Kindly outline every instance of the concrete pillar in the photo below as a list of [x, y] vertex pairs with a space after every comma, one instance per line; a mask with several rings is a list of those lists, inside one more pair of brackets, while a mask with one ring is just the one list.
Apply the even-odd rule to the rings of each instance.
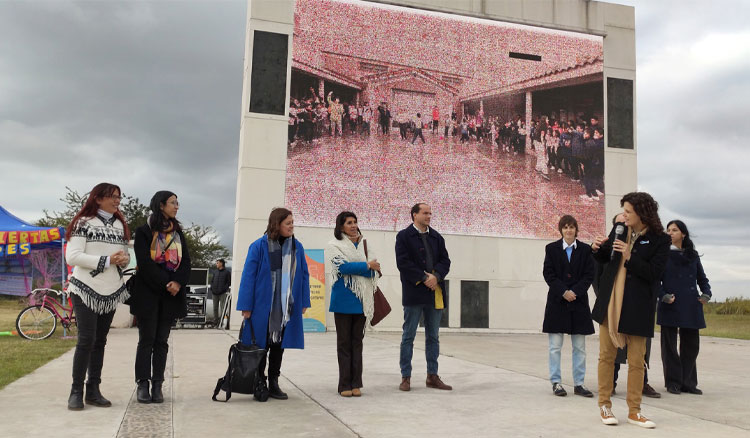
[[530, 130], [532, 118], [532, 93], [527, 90], [525, 98], [525, 114], [526, 138], [526, 149], [528, 152], [531, 148], [532, 142], [530, 134]]
[[325, 91], [324, 79], [320, 78], [318, 80], [318, 95], [323, 97], [324, 100], [326, 98]]

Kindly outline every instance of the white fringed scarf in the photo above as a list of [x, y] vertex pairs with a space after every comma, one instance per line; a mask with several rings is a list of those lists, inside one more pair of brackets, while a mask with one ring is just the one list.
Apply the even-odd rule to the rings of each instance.
[[339, 273], [339, 267], [345, 263], [350, 262], [367, 262], [375, 259], [370, 248], [368, 248], [369, 261], [365, 255], [364, 246], [365, 239], [361, 236], [357, 246], [346, 236], [341, 240], [334, 239], [328, 242], [328, 260], [331, 266], [332, 285], [340, 279], [343, 279], [345, 287], [352, 291], [362, 303], [364, 314], [366, 318], [366, 326], [370, 326], [370, 322], [374, 312], [374, 300], [373, 296], [377, 286], [377, 274], [372, 277], [367, 277], [359, 275], [347, 275]]

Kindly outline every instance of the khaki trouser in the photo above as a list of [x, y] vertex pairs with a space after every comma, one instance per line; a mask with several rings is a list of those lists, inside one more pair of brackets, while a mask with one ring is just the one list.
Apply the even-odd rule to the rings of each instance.
[[[627, 360], [628, 364], [627, 395], [626, 399], [630, 414], [640, 413], [640, 407], [642, 396], [645, 365], [646, 337], [627, 335]], [[610, 399], [613, 388], [614, 368], [614, 363], [617, 352], [617, 348], [612, 341], [606, 324], [600, 324], [600, 342], [598, 366], [598, 388], [599, 396], [598, 405], [611, 408], [612, 404]]]

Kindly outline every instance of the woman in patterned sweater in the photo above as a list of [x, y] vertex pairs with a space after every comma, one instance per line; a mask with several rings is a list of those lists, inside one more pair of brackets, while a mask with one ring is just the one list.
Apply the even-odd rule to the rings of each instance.
[[92, 189], [83, 207], [71, 221], [66, 236], [68, 243], [66, 251], [66, 262], [74, 267], [68, 288], [71, 295], [78, 328], [78, 338], [73, 361], [73, 381], [67, 408], [71, 410], [82, 410], [84, 406], [83, 386], [87, 374], [85, 401], [92, 406], [109, 407], [112, 403], [102, 396], [99, 388], [105, 347], [108, 333], [117, 305], [129, 297], [124, 284], [122, 271], [130, 262], [127, 247], [130, 236], [126, 220], [119, 210], [121, 192], [118, 186], [102, 182]]

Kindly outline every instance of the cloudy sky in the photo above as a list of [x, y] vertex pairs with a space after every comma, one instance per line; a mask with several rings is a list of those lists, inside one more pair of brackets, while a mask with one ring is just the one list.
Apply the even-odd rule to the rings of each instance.
[[[233, 227], [243, 65], [246, 1], [85, 2], [0, 0], [0, 204], [25, 220], [32, 221], [42, 216], [42, 209], [59, 210], [66, 185], [83, 193], [102, 180], [118, 183], [126, 193], [147, 203], [155, 189], [167, 188], [177, 192], [181, 202], [181, 220], [215, 226], [226, 246], [231, 247]], [[640, 189], [651, 192], [662, 206], [662, 219], [683, 218], [693, 233], [717, 298], [750, 294], [750, 234], [745, 223], [750, 214], [750, 137], [742, 121], [750, 112], [750, 2], [742, 0], [614, 0], [636, 6], [637, 54], [638, 167]]]

